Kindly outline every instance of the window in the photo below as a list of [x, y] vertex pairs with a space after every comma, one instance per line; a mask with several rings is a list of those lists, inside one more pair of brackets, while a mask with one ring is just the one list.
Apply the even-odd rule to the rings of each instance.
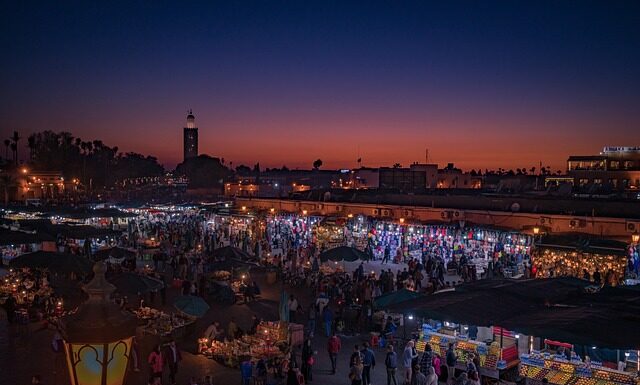
[[580, 179], [579, 182], [579, 186], [586, 186], [588, 183], [588, 179]]
[[600, 178], [595, 178], [597, 179], [593, 179], [593, 183], [599, 185], [603, 184], [602, 183], [602, 179]]
[[609, 168], [613, 170], [616, 170], [620, 168], [620, 162], [618, 161], [612, 161], [610, 162], [610, 166]]

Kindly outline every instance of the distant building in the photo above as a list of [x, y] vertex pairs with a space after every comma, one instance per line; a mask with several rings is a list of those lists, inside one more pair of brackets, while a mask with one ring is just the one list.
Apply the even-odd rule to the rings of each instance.
[[428, 189], [434, 189], [438, 187], [437, 183], [438, 181], [438, 164], [425, 164], [415, 163], [410, 166], [410, 170], [424, 172], [425, 174], [426, 182], [424, 187]]
[[614, 190], [640, 189], [640, 147], [605, 147], [599, 155], [575, 156], [569, 156], [567, 163], [567, 173], [574, 181], [574, 186], [584, 189], [589, 187], [594, 188], [604, 186], [609, 187]]
[[79, 182], [77, 179], [65, 180], [61, 172], [49, 171], [29, 171], [23, 169], [14, 176], [16, 181], [15, 188], [8, 191], [10, 201], [16, 201], [37, 200], [58, 199], [63, 198], [66, 194], [78, 192]]
[[481, 178], [475, 178], [469, 173], [462, 172], [462, 170], [455, 168], [453, 163], [448, 163], [446, 167], [437, 171], [437, 188], [442, 189], [478, 189], [482, 187]]
[[373, 168], [362, 167], [357, 169], [352, 170], [352, 182], [351, 187], [354, 188], [374, 189], [378, 188], [380, 183], [379, 178], [379, 169]]
[[450, 163], [445, 168], [439, 169], [437, 164], [420, 164], [416, 163], [407, 168], [379, 168], [379, 188], [391, 188], [405, 191], [431, 189], [477, 189], [482, 187], [482, 178], [473, 176], [469, 173], [463, 172]]
[[401, 168], [397, 167], [393, 168], [385, 167], [379, 168], [379, 188], [388, 189], [398, 189], [402, 191], [408, 191], [421, 189], [425, 189], [427, 183], [426, 180], [426, 173], [421, 170], [413, 170], [409, 168]]
[[195, 118], [190, 109], [187, 119], [187, 124], [183, 131], [183, 140], [184, 160], [198, 156], [198, 129], [195, 125]]

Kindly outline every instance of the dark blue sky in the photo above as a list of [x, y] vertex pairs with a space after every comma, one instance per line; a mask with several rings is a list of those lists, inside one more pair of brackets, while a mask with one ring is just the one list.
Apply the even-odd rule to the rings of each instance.
[[235, 162], [308, 167], [319, 156], [328, 167], [353, 166], [359, 152], [367, 166], [423, 160], [426, 147], [436, 162], [454, 161], [464, 167], [532, 167], [540, 160], [559, 169], [570, 153], [595, 153], [604, 145], [640, 145], [640, 2], [539, 1], [349, 2], [345, 1], [251, 2], [86, 2], [3, 2], [0, 11], [0, 132], [4, 137], [17, 128], [25, 136], [36, 130], [67, 130], [84, 139], [99, 138], [122, 149], [155, 154], [169, 166], [181, 159], [181, 129], [187, 108], [193, 108], [200, 131], [202, 151]]

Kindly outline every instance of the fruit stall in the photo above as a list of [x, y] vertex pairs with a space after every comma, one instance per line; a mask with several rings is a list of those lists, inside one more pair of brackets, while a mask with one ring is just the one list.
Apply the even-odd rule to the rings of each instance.
[[564, 354], [556, 354], [547, 352], [533, 351], [529, 354], [521, 354], [520, 375], [525, 378], [527, 384], [536, 385], [541, 384], [544, 378], [551, 384], [558, 385], [635, 385], [639, 384], [638, 378], [636, 372], [621, 371], [606, 367], [601, 362], [591, 361], [586, 362], [575, 356], [569, 361]]
[[[424, 352], [427, 344], [431, 346], [433, 351], [445, 358], [449, 343], [453, 343], [458, 360], [457, 369], [465, 371], [467, 359], [473, 354], [477, 354], [480, 360], [479, 375], [495, 379], [510, 378], [516, 374], [515, 369], [519, 362], [516, 339], [509, 337], [506, 329], [494, 328], [493, 335], [495, 339], [491, 342], [487, 342], [471, 340], [464, 334], [460, 334], [452, 324], [434, 327], [430, 324], [424, 324], [415, 348], [420, 352]], [[502, 339], [498, 333], [502, 333]]]

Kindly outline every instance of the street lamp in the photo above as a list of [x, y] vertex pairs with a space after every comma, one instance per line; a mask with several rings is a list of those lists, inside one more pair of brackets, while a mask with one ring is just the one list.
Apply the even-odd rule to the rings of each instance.
[[540, 228], [538, 227], [533, 227], [533, 231], [534, 235], [538, 235], [540, 231]]
[[131, 354], [132, 339], [135, 335], [137, 320], [131, 315], [127, 315], [114, 303], [110, 299], [111, 293], [115, 290], [115, 286], [107, 282], [105, 278], [106, 267], [104, 262], [99, 262], [94, 265], [94, 278], [82, 289], [88, 294], [89, 298], [84, 304], [79, 307], [77, 312], [65, 319], [62, 332], [70, 377], [72, 385], [123, 385]]
[[640, 241], [640, 234], [636, 232], [637, 233], [632, 234], [632, 243], [634, 244], [638, 244]]

